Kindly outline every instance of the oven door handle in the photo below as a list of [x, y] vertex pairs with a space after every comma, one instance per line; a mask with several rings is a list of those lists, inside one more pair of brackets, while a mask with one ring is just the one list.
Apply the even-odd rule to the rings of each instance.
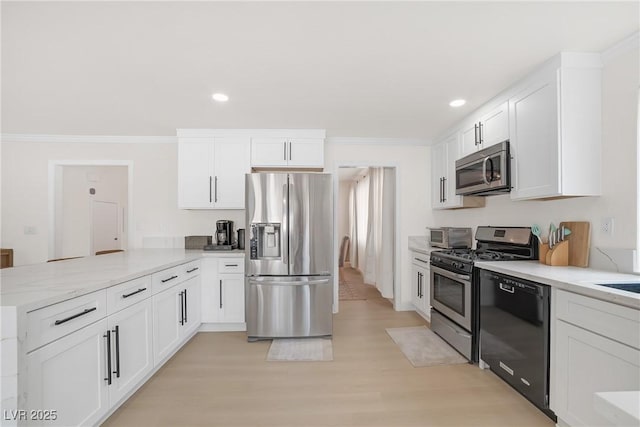
[[464, 275], [451, 272], [435, 266], [432, 263], [431, 268], [433, 272], [449, 278], [454, 280], [459, 279], [457, 280], [462, 280], [468, 282], [470, 281], [470, 276], [468, 275]]

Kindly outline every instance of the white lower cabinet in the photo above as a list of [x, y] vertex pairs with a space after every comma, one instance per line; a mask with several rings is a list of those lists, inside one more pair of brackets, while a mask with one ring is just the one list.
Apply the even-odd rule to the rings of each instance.
[[637, 345], [640, 334], [640, 311], [568, 292], [556, 290], [554, 299], [553, 340], [551, 362], [551, 377], [550, 406], [557, 416], [559, 425], [582, 426], [606, 426], [613, 425], [594, 408], [594, 393], [612, 391], [628, 391], [640, 389], [640, 350]]
[[153, 352], [156, 365], [172, 354], [179, 344], [189, 335], [197, 330], [200, 325], [201, 316], [200, 301], [200, 288], [199, 277], [194, 277], [153, 296]]
[[55, 411], [55, 418], [50, 421], [33, 419], [36, 417], [28, 417], [31, 425], [61, 425], [68, 426], [96, 424], [107, 412], [110, 406], [108, 385], [106, 380], [108, 376], [106, 358], [106, 333], [108, 329], [107, 319], [103, 319], [49, 344], [27, 355], [27, 409], [31, 415], [30, 411]]
[[244, 259], [240, 257], [228, 257], [223, 258], [205, 258], [202, 262], [203, 269], [202, 274], [202, 314], [203, 330], [245, 330], [245, 323], [244, 264]]
[[152, 300], [148, 298], [140, 302], [108, 317], [108, 328], [111, 334], [112, 360], [111, 359], [112, 383], [109, 389], [109, 398], [111, 405], [114, 405], [138, 384], [154, 367], [152, 339]]
[[245, 303], [244, 286], [244, 276], [241, 274], [219, 274], [219, 281], [221, 302], [219, 306], [220, 311], [219, 322], [241, 323], [245, 321], [245, 312], [244, 307]]
[[56, 410], [55, 425], [94, 425], [114, 405], [135, 388], [154, 367], [152, 353], [152, 308], [151, 299], [146, 299], [109, 317], [53, 342], [27, 355], [28, 372], [29, 408], [35, 410]]
[[429, 261], [430, 257], [416, 252], [412, 252], [412, 302], [416, 310], [420, 315], [430, 321], [430, 266]]
[[176, 348], [180, 340], [181, 302], [182, 289], [175, 286], [153, 296], [153, 350], [155, 363], [157, 364], [171, 354], [174, 348]]

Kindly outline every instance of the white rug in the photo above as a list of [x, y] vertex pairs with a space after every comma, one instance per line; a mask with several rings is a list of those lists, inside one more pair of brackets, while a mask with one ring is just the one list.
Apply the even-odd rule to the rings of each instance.
[[267, 357], [267, 361], [333, 361], [332, 342], [331, 338], [297, 338], [295, 339], [273, 339]]
[[420, 326], [416, 327], [392, 328], [387, 328], [386, 331], [392, 339], [400, 348], [403, 353], [412, 364], [415, 367], [468, 363], [468, 360], [461, 355], [437, 335], [425, 326]]

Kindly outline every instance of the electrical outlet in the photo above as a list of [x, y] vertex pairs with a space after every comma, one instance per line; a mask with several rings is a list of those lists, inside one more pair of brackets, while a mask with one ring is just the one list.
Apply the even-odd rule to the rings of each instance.
[[611, 236], [613, 235], [614, 223], [614, 218], [612, 217], [606, 217], [601, 219], [601, 232], [604, 234]]

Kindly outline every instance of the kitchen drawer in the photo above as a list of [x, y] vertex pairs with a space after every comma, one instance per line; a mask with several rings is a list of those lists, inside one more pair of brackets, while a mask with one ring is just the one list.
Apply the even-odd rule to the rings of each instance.
[[240, 274], [244, 273], [244, 258], [222, 258], [218, 260], [218, 273], [240, 273]]
[[555, 300], [551, 302], [555, 307], [555, 313], [557, 318], [564, 321], [640, 350], [640, 310], [630, 308], [561, 290], [557, 290]]
[[95, 292], [52, 305], [27, 313], [27, 352], [31, 351], [64, 336], [82, 328], [107, 316], [106, 290]]
[[190, 278], [197, 276], [201, 274], [201, 263], [198, 259], [198, 261], [194, 261], [181, 265], [185, 281], [186, 280]]
[[107, 289], [107, 311], [109, 315], [121, 310], [147, 298], [151, 296], [152, 292], [151, 285], [151, 276], [147, 275], [130, 281], [125, 282]]
[[151, 275], [152, 285], [152, 293], [156, 294], [160, 292], [169, 288], [185, 279], [184, 265], [180, 265], [175, 267], [169, 268], [158, 272]]

